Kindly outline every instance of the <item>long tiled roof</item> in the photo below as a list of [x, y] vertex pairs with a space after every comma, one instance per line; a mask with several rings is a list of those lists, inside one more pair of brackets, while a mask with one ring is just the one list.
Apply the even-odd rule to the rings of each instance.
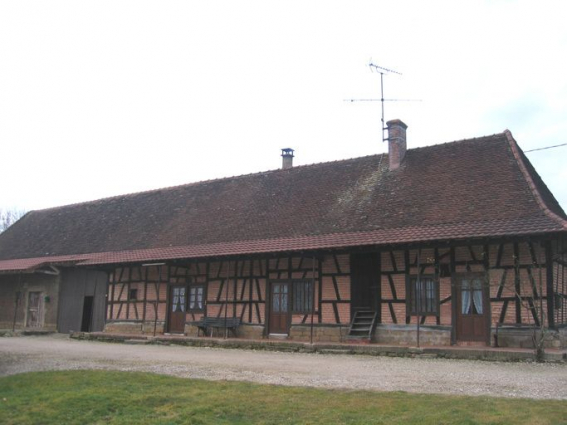
[[80, 264], [101, 264], [329, 248], [424, 241], [538, 234], [567, 231], [567, 217], [508, 131], [502, 134], [409, 150], [400, 168], [390, 172], [387, 155], [378, 155], [203, 182], [31, 212], [0, 236], [0, 270], [29, 269], [43, 264], [70, 261]]

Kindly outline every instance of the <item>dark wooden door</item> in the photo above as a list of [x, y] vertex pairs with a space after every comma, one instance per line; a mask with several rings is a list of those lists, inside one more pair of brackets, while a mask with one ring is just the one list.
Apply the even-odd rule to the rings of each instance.
[[379, 253], [363, 253], [351, 255], [351, 317], [356, 310], [375, 311], [379, 311], [380, 292], [380, 258]]
[[489, 310], [487, 293], [483, 274], [469, 274], [457, 277], [457, 294], [456, 337], [458, 341], [468, 341], [489, 342]]
[[183, 333], [185, 329], [186, 311], [186, 286], [170, 286], [170, 293], [168, 315], [168, 331], [172, 333]]
[[42, 327], [42, 296], [41, 292], [29, 292], [28, 297], [28, 301], [27, 322], [26, 326], [31, 328]]
[[288, 334], [289, 330], [290, 312], [290, 286], [289, 282], [271, 282], [270, 301], [269, 332], [275, 334]]

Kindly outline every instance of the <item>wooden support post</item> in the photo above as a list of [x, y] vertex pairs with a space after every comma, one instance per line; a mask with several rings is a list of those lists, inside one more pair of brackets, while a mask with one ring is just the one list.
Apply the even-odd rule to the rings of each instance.
[[492, 306], [490, 301], [491, 297], [490, 290], [491, 292], [490, 279], [490, 247], [489, 244], [483, 245], [483, 257], [482, 259], [484, 263], [484, 275], [485, 277], [484, 282], [485, 286], [484, 291], [484, 301], [488, 310], [487, 315], [489, 319], [486, 322], [486, 329], [487, 341], [486, 339], [487, 346], [491, 346], [491, 330], [492, 326], [491, 322], [492, 314]]
[[[555, 296], [553, 284], [553, 267], [552, 250], [551, 241], [545, 241], [545, 252], [546, 274], [546, 287], [547, 309], [548, 325], [549, 329], [555, 329]], [[541, 264], [540, 269], [541, 271]]]
[[[115, 295], [116, 279], [116, 269], [114, 269], [111, 275], [112, 277], [112, 284], [110, 300], [110, 320], [114, 320], [114, 304], [115, 298], [114, 300]], [[109, 276], [109, 282], [110, 280], [110, 274]]]
[[[236, 312], [237, 300], [237, 292], [238, 278], [237, 280], [238, 272], [238, 259], [237, 261], [236, 259], [235, 264], [233, 283], [233, 301], [232, 299], [233, 311], [232, 316], [235, 317], [237, 316]], [[228, 329], [226, 329], [226, 332], [228, 336]], [[242, 267], [244, 266], [241, 266], [241, 273], [242, 271]], [[239, 275], [242, 276], [242, 273]], [[242, 263], [244, 262], [243, 260]]]
[[315, 261], [316, 261], [315, 257], [312, 257], [312, 263], [311, 286], [311, 312], [310, 335], [310, 343], [313, 344], [314, 322], [314, 317], [315, 301], [314, 297], [315, 283]]
[[131, 285], [132, 271], [132, 267], [129, 267], [128, 270], [127, 290], [126, 297], [127, 304], [126, 311], [126, 320], [130, 319], [129, 312], [130, 314], [130, 305], [131, 301], [130, 299]]
[[410, 288], [409, 284], [410, 268], [410, 254], [409, 249], [404, 249], [404, 264], [406, 280], [406, 292], [405, 296], [406, 306], [406, 324], [411, 324], [411, 308], [409, 304], [410, 300]]
[[457, 301], [458, 297], [457, 292], [458, 288], [456, 286], [456, 279], [455, 275], [456, 271], [456, 266], [455, 262], [456, 260], [454, 247], [450, 247], [450, 260], [451, 282], [451, 313], [452, 317], [451, 336], [451, 344], [454, 345], [456, 344], [456, 330], [457, 322], [456, 324], [457, 312]]
[[520, 271], [519, 266], [520, 262], [519, 253], [519, 246], [516, 241], [513, 246], [514, 254], [514, 277], [516, 297], [515, 296], [516, 318], [516, 324], [522, 324], [521, 311], [521, 292]]
[[[420, 333], [421, 311], [421, 306], [422, 298], [425, 294], [423, 293], [426, 291], [421, 292], [423, 287], [421, 281], [421, 268], [420, 264], [421, 260], [421, 248], [419, 248], [417, 252], [417, 257], [416, 261], [417, 265], [417, 287], [420, 289], [419, 294], [416, 287], [416, 293], [415, 295], [417, 299], [417, 347], [420, 348]], [[411, 286], [411, 280], [410, 283]]]
[[204, 317], [208, 317], [208, 291], [209, 283], [210, 265], [210, 261], [206, 261], [205, 272], [206, 273], [205, 280], [205, 284], [203, 292], [204, 312]]
[[107, 273], [106, 282], [105, 294], [104, 313], [104, 325], [105, 325], [108, 319], [109, 302], [110, 292], [110, 273]]
[[323, 287], [322, 266], [322, 261], [318, 259], [318, 308], [317, 306], [318, 314], [318, 323], [322, 323], [322, 297]]

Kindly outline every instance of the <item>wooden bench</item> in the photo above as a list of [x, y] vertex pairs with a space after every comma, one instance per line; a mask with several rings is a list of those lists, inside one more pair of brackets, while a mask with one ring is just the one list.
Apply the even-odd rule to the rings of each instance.
[[212, 338], [214, 329], [221, 329], [230, 330], [236, 337], [236, 331], [239, 326], [241, 322], [240, 318], [234, 317], [204, 317], [199, 321], [194, 324], [198, 327], [198, 336], [200, 336], [201, 330], [205, 336], [210, 332], [210, 335]]

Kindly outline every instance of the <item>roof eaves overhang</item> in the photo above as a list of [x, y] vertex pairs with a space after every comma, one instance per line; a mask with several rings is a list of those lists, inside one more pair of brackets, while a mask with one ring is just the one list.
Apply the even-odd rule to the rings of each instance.
[[556, 225], [547, 229], [538, 228], [538, 224], [526, 225], [524, 232], [520, 228], [522, 223], [517, 223], [513, 231], [507, 230], [503, 223], [496, 222], [487, 227], [485, 232], [473, 231], [483, 223], [459, 223], [452, 225], [391, 229], [375, 231], [342, 233], [259, 240], [253, 240], [211, 244], [95, 253], [75, 255], [33, 258], [0, 261], [0, 273], [7, 274], [45, 272], [56, 272], [50, 267], [81, 266], [111, 266], [121, 264], [141, 264], [153, 262], [235, 257], [262, 255], [281, 255], [287, 253], [308, 252], [312, 253], [330, 251], [360, 249], [380, 249], [380, 247], [407, 246], [424, 246], [434, 244], [450, 246], [461, 243], [484, 243], [488, 240], [510, 240], [522, 238], [548, 238], [556, 234], [566, 234], [567, 230]]
[[567, 230], [567, 221], [550, 210], [544, 201], [536, 185], [527, 169], [527, 168], [518, 151], [519, 147], [510, 130], [505, 130], [504, 132], [514, 157], [519, 166], [520, 170], [530, 189], [538, 205], [546, 216]]

